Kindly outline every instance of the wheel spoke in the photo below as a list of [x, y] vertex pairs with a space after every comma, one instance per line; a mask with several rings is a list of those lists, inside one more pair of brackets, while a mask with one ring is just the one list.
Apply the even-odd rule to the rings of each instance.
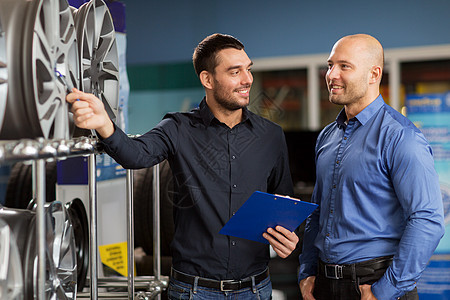
[[115, 36], [114, 29], [111, 31], [109, 31], [100, 36], [99, 42], [97, 46], [98, 52], [102, 57], [100, 57], [100, 59], [104, 59], [105, 57], [111, 50], [114, 45], [115, 41]]
[[104, 61], [100, 63], [101, 67], [101, 71], [99, 77], [99, 78], [103, 80], [114, 80], [114, 81], [118, 82], [119, 76], [119, 72], [117, 68], [119, 66], [114, 65], [114, 62], [112, 61]]
[[94, 52], [94, 45], [96, 45], [95, 40], [95, 22], [94, 15], [92, 14], [88, 14], [86, 18], [86, 23], [81, 25], [83, 26], [81, 29], [83, 33], [82, 43], [83, 47], [82, 50], [82, 58], [91, 61], [92, 57], [92, 53]]
[[97, 49], [100, 43], [100, 39], [102, 35], [102, 31], [104, 30], [104, 23], [105, 17], [107, 13], [107, 9], [103, 2], [99, 1], [95, 0], [97, 1], [93, 1], [92, 9], [93, 11], [93, 15], [95, 19], [95, 28], [94, 43]]
[[75, 38], [76, 33], [75, 31], [73, 22], [70, 21], [73, 20], [72, 12], [68, 4], [63, 7], [60, 7], [59, 15], [60, 17], [60, 26], [61, 40], [63, 44], [69, 44], [71, 40]]

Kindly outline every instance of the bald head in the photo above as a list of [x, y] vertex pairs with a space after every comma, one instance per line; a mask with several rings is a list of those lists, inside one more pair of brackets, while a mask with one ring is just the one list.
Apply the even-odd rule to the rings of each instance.
[[343, 37], [334, 44], [328, 59], [328, 68], [326, 76], [326, 80], [329, 91], [329, 98], [332, 103], [343, 105], [349, 119], [355, 116], [374, 100], [378, 97], [380, 93], [379, 89], [382, 77], [384, 56], [381, 44], [372, 36], [365, 34], [357, 34]]
[[367, 34], [356, 34], [352, 35], [346, 36], [337, 41], [333, 48], [337, 47], [340, 45], [345, 44], [350, 45], [355, 51], [355, 55], [359, 55], [364, 57], [368, 64], [373, 65], [379, 66], [384, 69], [384, 53], [383, 48], [380, 42], [372, 36]]

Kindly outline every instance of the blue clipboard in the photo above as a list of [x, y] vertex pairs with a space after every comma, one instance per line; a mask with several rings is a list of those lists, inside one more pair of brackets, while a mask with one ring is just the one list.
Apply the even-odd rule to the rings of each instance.
[[268, 244], [270, 243], [261, 235], [270, 227], [273, 228], [278, 225], [282, 226], [291, 231], [295, 230], [318, 206], [317, 204], [301, 201], [297, 199], [256, 191], [248, 199], [234, 215], [230, 219], [218, 233], [222, 234], [242, 238]]

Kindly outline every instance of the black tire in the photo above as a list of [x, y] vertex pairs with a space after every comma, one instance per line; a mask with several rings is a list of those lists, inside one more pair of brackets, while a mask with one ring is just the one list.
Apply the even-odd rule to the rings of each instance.
[[20, 162], [13, 165], [11, 169], [10, 175], [8, 181], [7, 188], [5, 196], [5, 206], [9, 208], [19, 208], [23, 209], [27, 208], [28, 204], [32, 198], [31, 165], [26, 165]]
[[[135, 241], [135, 247], [142, 247], [147, 255], [153, 255], [153, 167], [134, 171], [133, 184], [134, 209]], [[161, 256], [171, 256], [170, 246], [174, 233], [173, 210], [173, 176], [169, 165], [167, 161], [163, 161], [160, 165], [160, 215], [161, 229], [160, 233], [161, 243]]]
[[[29, 164], [25, 164], [20, 162], [13, 165], [9, 176], [5, 198], [5, 207], [12, 208], [26, 209], [32, 199], [32, 166]], [[57, 179], [56, 168], [56, 162], [49, 162], [45, 164], [46, 172], [46, 202], [51, 202], [55, 200], [56, 196], [56, 183]]]

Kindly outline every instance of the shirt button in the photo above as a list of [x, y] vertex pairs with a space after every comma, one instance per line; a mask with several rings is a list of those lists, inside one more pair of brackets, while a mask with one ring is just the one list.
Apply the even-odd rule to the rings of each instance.
[[347, 137], [344, 137], [344, 140], [347, 140]]
[[234, 183], [233, 188], [236, 188], [238, 186], [235, 184]]
[[336, 164], [339, 164], [341, 162], [338, 160], [337, 159]]
[[330, 237], [330, 234], [328, 233], [325, 235], [328, 237]]
[[336, 188], [336, 185], [333, 185], [333, 188]]
[[233, 154], [231, 158], [234, 159], [237, 157], [234, 155]]
[[331, 208], [330, 213], [333, 214], [333, 209], [332, 210]]
[[237, 244], [235, 243], [237, 242], [233, 241], [231, 242], [232, 246], [235, 246]]

